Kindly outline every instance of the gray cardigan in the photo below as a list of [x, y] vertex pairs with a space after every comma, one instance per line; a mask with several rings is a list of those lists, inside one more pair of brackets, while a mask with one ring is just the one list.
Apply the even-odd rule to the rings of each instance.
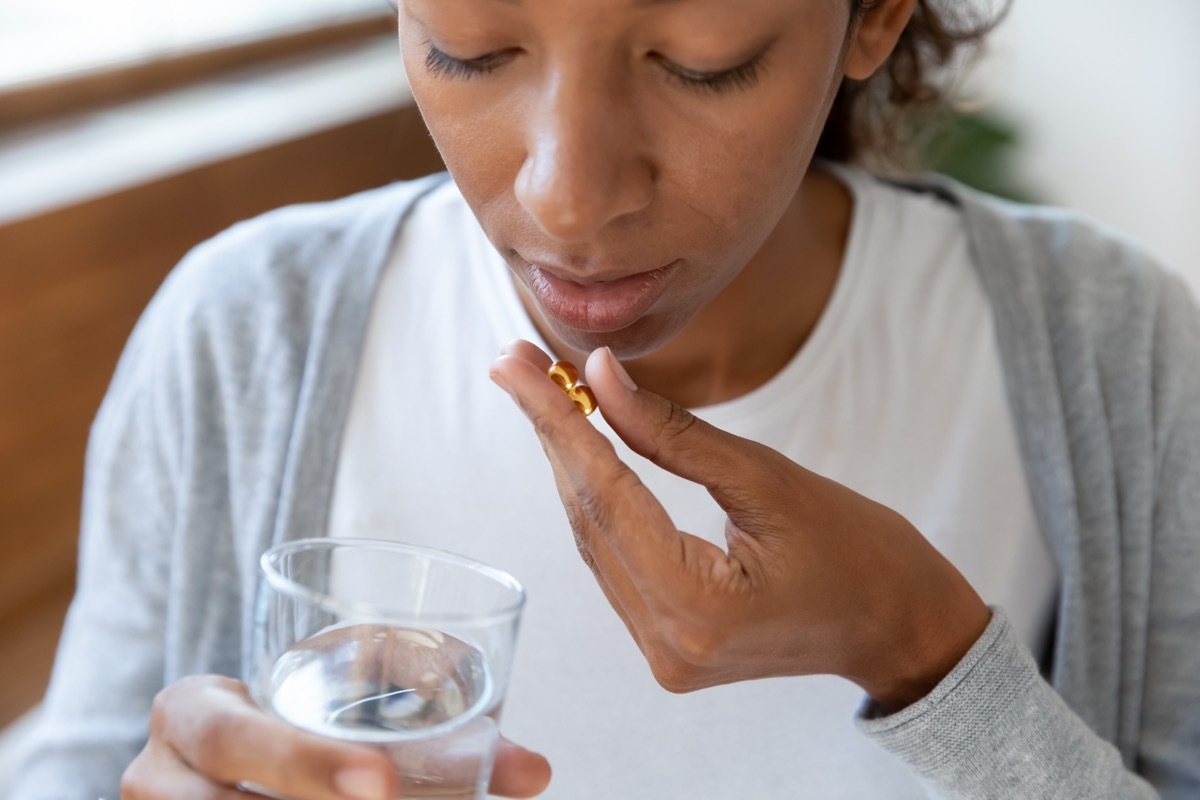
[[[981, 280], [994, 310], [1008, 392], [1039, 522], [1062, 575], [1055, 640], [1046, 679], [1000, 613], [956, 669], [927, 698], [891, 717], [859, 719], [860, 730], [910, 765], [946, 798], [1200, 798], [1200, 314], [1186, 289], [1132, 245], [1060, 211], [1006, 204], [932, 177], [910, 188], [939, 194], [961, 207]], [[325, 530], [340, 439], [377, 277], [410, 206], [446, 177], [434, 176], [325, 204], [291, 207], [242, 224], [195, 249], [165, 283], [130, 338], [92, 432], [87, 462], [78, 593], [68, 618], [33, 757], [20, 774], [11, 800], [116, 797], [118, 777], [146, 740], [149, 705], [158, 688], [191, 672], [242, 673], [258, 555], [290, 531]]]

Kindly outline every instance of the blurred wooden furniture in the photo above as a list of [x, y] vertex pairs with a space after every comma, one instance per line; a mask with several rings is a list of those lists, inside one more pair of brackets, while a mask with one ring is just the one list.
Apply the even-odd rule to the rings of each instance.
[[46, 684], [62, 619], [73, 590], [84, 451], [88, 430], [123, 345], [141, 311], [168, 271], [190, 247], [237, 221], [286, 204], [332, 198], [441, 169], [440, 162], [416, 110], [409, 106], [247, 153], [80, 204], [0, 226], [0, 728], [38, 702]]
[[67, 76], [56, 80], [0, 89], [0, 128], [37, 123], [90, 108], [100, 108], [153, 93], [184, 87], [206, 77], [343, 43], [351, 43], [380, 34], [395, 36], [396, 20], [381, 4], [380, 13], [337, 22], [310, 29], [295, 30], [157, 58], [152, 61], [117, 65]]

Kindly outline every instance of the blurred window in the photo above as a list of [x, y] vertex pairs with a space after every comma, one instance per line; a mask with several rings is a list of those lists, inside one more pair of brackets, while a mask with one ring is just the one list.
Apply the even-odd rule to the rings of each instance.
[[388, 7], [388, 0], [104, 0], [98, 3], [75, 0], [0, 0], [0, 88], [42, 81], [98, 68], [132, 65], [161, 57], [253, 40], [377, 14]]

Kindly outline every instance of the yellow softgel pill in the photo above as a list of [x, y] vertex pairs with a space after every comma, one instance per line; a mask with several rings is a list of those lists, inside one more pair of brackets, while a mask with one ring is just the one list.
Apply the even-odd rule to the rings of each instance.
[[570, 361], [556, 361], [549, 367], [548, 372], [549, 377], [561, 388], [565, 391], [568, 391], [578, 383], [578, 370]]
[[586, 416], [591, 415], [598, 407], [598, 402], [593, 392], [585, 385], [581, 385], [578, 384], [567, 390], [568, 397], [572, 400], [577, 408]]
[[550, 366], [547, 372], [548, 376], [565, 392], [575, 405], [578, 410], [586, 416], [592, 414], [598, 407], [598, 403], [592, 391], [586, 386], [578, 383], [579, 377], [577, 368], [570, 361], [557, 361]]

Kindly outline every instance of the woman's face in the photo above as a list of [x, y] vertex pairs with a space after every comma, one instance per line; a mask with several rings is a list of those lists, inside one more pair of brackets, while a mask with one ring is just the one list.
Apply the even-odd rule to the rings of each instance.
[[608, 344], [624, 359], [645, 355], [670, 339], [751, 260], [788, 209], [806, 171], [841, 78], [851, 12], [848, 0], [404, 0], [400, 12], [400, 41], [413, 93], [447, 166], [483, 228], [556, 338], [582, 352]]

